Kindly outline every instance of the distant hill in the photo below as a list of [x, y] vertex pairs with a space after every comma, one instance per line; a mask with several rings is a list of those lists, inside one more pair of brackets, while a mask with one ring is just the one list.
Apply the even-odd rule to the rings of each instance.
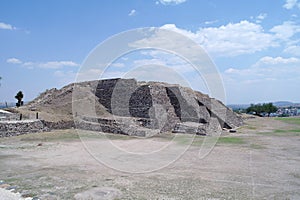
[[228, 107], [234, 110], [243, 109], [245, 109], [249, 107], [251, 105], [249, 104], [231, 104], [226, 106], [228, 106]]
[[[273, 102], [273, 106], [274, 105], [277, 107], [289, 107], [291, 106], [300, 107], [300, 103], [295, 103], [287, 101], [276, 101], [278, 102]], [[230, 108], [234, 110], [241, 109], [245, 109], [249, 107], [251, 105], [249, 104], [228, 104], [230, 105], [226, 105]]]
[[272, 104], [278, 107], [285, 107], [296, 106], [300, 106], [300, 103], [295, 103], [287, 101], [277, 101], [279, 102], [275, 102]]
[[6, 103], [0, 102], [0, 108], [13, 107], [15, 106], [15, 103], [11, 102], [7, 103], [7, 105], [6, 107]]

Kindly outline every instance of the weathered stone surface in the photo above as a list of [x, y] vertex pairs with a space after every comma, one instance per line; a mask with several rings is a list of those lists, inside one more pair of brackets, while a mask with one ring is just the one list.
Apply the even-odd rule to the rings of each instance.
[[192, 134], [203, 135], [207, 135], [207, 126], [209, 125], [205, 124], [192, 122], [185, 122], [181, 123], [177, 123], [173, 131], [171, 132], [176, 133]]
[[153, 103], [153, 106], [151, 110], [151, 119], [155, 121], [155, 128], [161, 129], [161, 133], [162, 132], [172, 131], [177, 123], [181, 121], [180, 120], [178, 116], [176, 115], [174, 106], [172, 104], [169, 97], [168, 96], [166, 88], [161, 84], [156, 84], [154, 83], [148, 86], [151, 90], [151, 94]]
[[211, 98], [210, 99], [207, 95], [203, 95], [203, 94], [199, 92], [195, 92], [197, 101], [200, 106], [204, 106], [207, 110], [209, 113], [210, 117], [214, 117], [217, 118], [222, 128], [226, 128], [230, 129], [235, 128], [240, 126], [244, 123], [243, 122], [242, 118], [235, 113], [221, 102], [215, 99]]
[[48, 131], [55, 129], [66, 129], [75, 127], [74, 122], [75, 121], [65, 121], [53, 122], [49, 122], [42, 120], [23, 120], [21, 121], [1, 121], [0, 124], [0, 137], [5, 137], [16, 136], [24, 134]]
[[210, 121], [206, 130], [207, 135], [216, 136], [220, 136], [222, 129], [221, 124], [220, 124], [218, 119], [214, 117], [211, 117]]
[[75, 126], [74, 121], [65, 121], [51, 122], [43, 120], [41, 120], [41, 121], [45, 127], [48, 127], [46, 128], [50, 130], [57, 129], [66, 129], [75, 128]]
[[37, 120], [25, 120], [23, 121], [1, 121], [0, 124], [0, 137], [4, 137], [15, 136], [23, 134], [30, 133], [39, 132], [47, 130], [47, 129], [41, 121]]
[[[99, 103], [101, 103], [107, 110], [109, 112], [115, 115], [120, 116], [130, 116], [131, 111], [127, 108], [129, 108], [129, 103], [133, 101], [132, 105], [138, 106], [139, 102], [135, 99], [140, 95], [136, 94], [137, 84], [136, 80], [132, 79], [106, 79], [108, 80], [103, 80], [99, 81], [97, 87], [96, 86], [95, 96], [98, 97]], [[142, 97], [144, 96], [146, 95], [142, 95]], [[139, 114], [139, 112], [136, 113]]]
[[200, 106], [195, 98], [194, 90], [193, 92], [191, 89], [180, 87], [176, 87], [172, 86], [174, 87], [166, 87], [167, 92], [171, 102], [175, 109], [176, 114], [180, 119], [180, 121], [185, 122], [207, 123], [208, 122], [210, 117], [208, 111], [202, 106]]
[[157, 129], [154, 129], [152, 123], [154, 122], [149, 119], [139, 118], [122, 117], [106, 118], [99, 118], [83, 117], [83, 118], [76, 120], [76, 127], [80, 129], [87, 130], [97, 131], [102, 132], [118, 134], [122, 134], [126, 135], [142, 137], [149, 137], [157, 134], [161, 131]]

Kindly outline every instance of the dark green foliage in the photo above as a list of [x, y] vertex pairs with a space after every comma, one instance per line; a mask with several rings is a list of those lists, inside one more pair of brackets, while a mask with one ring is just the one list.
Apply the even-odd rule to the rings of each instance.
[[24, 96], [22, 92], [23, 91], [19, 91], [15, 97], [18, 101], [16, 104], [17, 107], [19, 107], [23, 105], [23, 101], [22, 100]]
[[257, 115], [262, 115], [262, 113], [267, 113], [269, 115], [271, 113], [273, 113], [277, 111], [277, 107], [275, 106], [271, 103], [266, 103], [262, 104], [251, 104], [246, 110], [247, 113], [255, 113]]

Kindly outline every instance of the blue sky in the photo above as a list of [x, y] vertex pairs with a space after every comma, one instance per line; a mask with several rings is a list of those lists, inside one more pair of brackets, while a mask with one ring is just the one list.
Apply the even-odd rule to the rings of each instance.
[[[300, 82], [300, 0], [249, 0], [245, 1], [233, 0], [171, 0], [93, 1], [60, 0], [38, 1], [31, 0], [25, 1], [3, 0], [0, 3], [0, 76], [2, 77], [0, 91], [0, 102], [13, 101], [15, 95], [20, 89], [25, 93], [25, 101], [31, 100], [43, 91], [54, 87], [58, 88], [75, 81], [76, 75], [82, 64], [88, 55], [97, 45], [113, 35], [135, 28], [150, 27], [158, 27], [178, 32], [195, 41], [208, 53], [216, 65], [223, 80], [226, 96], [226, 103], [252, 103], [284, 100], [300, 102], [299, 86]], [[172, 65], [179, 71], [183, 73], [188, 66], [183, 62], [167, 63], [171, 60], [169, 56], [152, 51], [129, 55], [129, 61], [125, 59], [115, 60], [115, 67], [107, 73], [107, 77], [123, 76], [125, 71], [138, 64], [142, 65], [149, 64]], [[184, 78], [189, 79], [193, 88], [208, 93], [209, 92], [195, 81], [192, 76], [188, 75]]]

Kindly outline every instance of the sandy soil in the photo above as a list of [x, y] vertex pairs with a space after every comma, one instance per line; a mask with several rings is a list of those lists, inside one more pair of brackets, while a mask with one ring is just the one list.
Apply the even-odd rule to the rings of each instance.
[[[16, 137], [0, 139], [0, 180], [13, 187], [25, 197], [36, 197], [43, 199], [152, 199], [300, 199], [300, 125], [290, 124], [272, 119], [255, 118], [247, 120], [246, 125], [240, 128], [237, 133], [223, 133], [215, 146], [211, 137], [203, 146], [206, 137], [198, 136], [194, 138], [189, 135], [179, 135], [176, 139], [171, 135], [143, 139], [124, 136], [106, 135], [86, 131], [79, 134], [74, 130], [67, 130], [25, 135]], [[210, 150], [211, 145], [213, 145], [212, 151], [205, 157], [201, 159], [199, 155], [200, 148]], [[110, 147], [116, 147], [122, 151], [118, 152]], [[137, 173], [144, 170], [151, 172]], [[188, 147], [187, 151], [177, 158]], [[193, 139], [193, 144], [189, 144]]]

